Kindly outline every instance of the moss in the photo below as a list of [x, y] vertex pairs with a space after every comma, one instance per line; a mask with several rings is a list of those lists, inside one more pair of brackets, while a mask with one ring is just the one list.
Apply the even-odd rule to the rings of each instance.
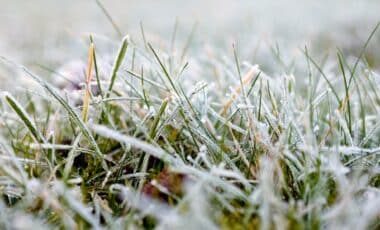
[[219, 222], [221, 229], [228, 230], [256, 230], [260, 229], [260, 220], [258, 216], [254, 216], [250, 217], [247, 221], [244, 221], [244, 217], [242, 214], [234, 213], [225, 213], [220, 217]]

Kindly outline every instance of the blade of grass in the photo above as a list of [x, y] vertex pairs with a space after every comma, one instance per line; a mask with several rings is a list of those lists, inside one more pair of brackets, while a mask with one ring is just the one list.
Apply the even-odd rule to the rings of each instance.
[[267, 91], [270, 101], [271, 101], [272, 109], [273, 114], [277, 117], [278, 116], [278, 112], [276, 100], [274, 97], [270, 88], [269, 80], [267, 80]]
[[341, 104], [341, 100], [340, 100], [338, 95], [335, 89], [332, 84], [323, 71], [319, 65], [315, 62], [313, 58], [310, 57], [307, 51], [303, 51], [305, 55], [311, 62], [314, 65], [318, 71], [322, 76], [324, 78], [328, 85], [335, 97], [338, 103]]
[[123, 38], [116, 58], [114, 62], [111, 74], [110, 82], [109, 85], [105, 98], [107, 98], [109, 97], [114, 85], [118, 71], [122, 63], [127, 50], [128, 45], [129, 41], [129, 37], [128, 35]]
[[[93, 58], [95, 73], [96, 78], [97, 82], [97, 86], [99, 91], [99, 93], [101, 96], [101, 97], [105, 96], [103, 94], [103, 92], [101, 84], [99, 72], [98, 67], [96, 55], [96, 50], [94, 46], [93, 54]], [[90, 41], [93, 45], [94, 43], [93, 38], [91, 34], [90, 36]]]
[[112, 139], [125, 144], [129, 144], [134, 147], [142, 150], [150, 155], [151, 155], [169, 164], [170, 165], [174, 165], [176, 161], [172, 156], [162, 149], [158, 147], [157, 147], [133, 137], [124, 135], [119, 132], [116, 131], [108, 128], [107, 127], [94, 124], [93, 123], [90, 127], [93, 131], [99, 135]]
[[176, 86], [173, 81], [172, 78], [169, 73], [167, 69], [163, 63], [154, 49], [150, 43], [148, 43], [148, 46], [153, 53], [161, 68], [164, 73], [165, 76], [168, 80], [174, 91], [176, 92], [177, 96], [180, 96], [179, 91], [178, 91]]
[[372, 31], [370, 35], [366, 41], [360, 53], [360, 54], [356, 60], [355, 64], [350, 73], [350, 78], [348, 83], [348, 87], [350, 87], [351, 83], [356, 71], [357, 67], [359, 63], [359, 62], [363, 56], [369, 43], [372, 39], [373, 35], [374, 36], [380, 25], [380, 21], [379, 23], [377, 23], [375, 27]]
[[88, 113], [89, 107], [91, 88], [90, 84], [92, 76], [92, 69], [94, 58], [94, 45], [92, 42], [90, 45], [88, 56], [88, 63], [86, 81], [86, 85], [85, 92], [83, 100], [83, 104], [82, 117], [83, 122], [86, 122], [88, 117]]
[[[160, 84], [153, 80], [148, 78], [145, 75], [144, 78], [144, 82], [146, 82], [155, 87], [156, 88], [160, 89], [165, 91], [169, 89], [168, 88], [163, 86], [164, 85]], [[125, 71], [133, 77], [141, 80], [142, 80], [142, 76], [137, 73], [130, 71], [131, 70], [127, 70]]]
[[170, 47], [171, 52], [173, 53], [174, 52], [174, 48], [177, 32], [179, 23], [178, 22], [178, 17], [176, 17], [173, 31], [171, 38]]
[[169, 101], [169, 98], [165, 98], [162, 103], [160, 107], [157, 115], [156, 116], [150, 129], [149, 136], [152, 139], [154, 139], [156, 132], [156, 130], [158, 126], [158, 124], [161, 119], [161, 117], [163, 114], [164, 113]]
[[194, 24], [191, 31], [189, 36], [186, 42], [181, 55], [180, 59], [181, 63], [182, 63], [189, 48], [192, 41], [194, 37], [195, 32], [197, 27], [197, 23], [194, 23]]
[[259, 95], [259, 99], [258, 114], [258, 121], [262, 121], [262, 115], [260, 114], [262, 114], [261, 110], [262, 111], [262, 87], [263, 83], [262, 85], [262, 79], [260, 79]]
[[348, 129], [351, 136], [352, 136], [352, 121], [351, 108], [349, 90], [349, 86], [347, 80], [345, 71], [344, 66], [344, 62], [342, 53], [338, 50], [337, 54], [338, 58], [339, 66], [341, 70], [344, 82], [345, 92], [345, 98], [342, 103], [340, 109], [340, 110], [342, 113], [346, 106], [347, 109], [348, 115]]
[[5, 92], [4, 95], [5, 98], [8, 103], [20, 118], [29, 131], [38, 143], [44, 143], [46, 142], [41, 132], [38, 131], [37, 127], [25, 110], [19, 103], [16, 99], [7, 92]]
[[255, 85], [261, 74], [261, 71], [257, 73], [255, 77], [251, 84], [251, 85], [247, 93], [247, 97], [249, 97], [252, 92]]
[[72, 167], [74, 162], [75, 157], [79, 155], [81, 153], [77, 151], [77, 149], [81, 138], [81, 134], [78, 135], [78, 136], [74, 138], [74, 141], [72, 145], [70, 150], [66, 159], [65, 158], [66, 162], [63, 172], [63, 177], [66, 182], [69, 178], [70, 172], [72, 171]]
[[98, 6], [102, 11], [112, 25], [115, 30], [116, 31], [118, 36], [121, 37], [122, 37], [122, 33], [120, 29], [117, 25], [112, 17], [104, 6], [100, 0], [95, 0], [97, 5], [98, 5]]
[[144, 44], [145, 49], [148, 50], [146, 37], [143, 25], [143, 24], [140, 20], [140, 29], [142, 36], [142, 37]]
[[150, 103], [145, 89], [144, 82], [145, 78], [144, 80], [144, 69], [142, 65], [141, 70], [141, 88], [143, 96], [144, 102], [149, 110], [150, 107]]
[[[237, 50], [235, 44], [233, 44], [233, 51], [235, 63], [238, 74], [240, 85], [241, 91], [244, 99], [245, 97], [246, 99], [245, 88], [245, 84], [243, 82], [243, 78], [241, 72], [240, 66], [240, 62], [238, 57]], [[246, 82], [248, 82], [252, 79], [250, 79]]]

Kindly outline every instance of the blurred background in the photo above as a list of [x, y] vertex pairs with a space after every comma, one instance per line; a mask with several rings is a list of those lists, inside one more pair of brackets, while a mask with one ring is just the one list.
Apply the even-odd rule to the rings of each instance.
[[[221, 53], [229, 54], [233, 43], [237, 44], [241, 55], [246, 59], [253, 62], [259, 62], [265, 59], [272, 48], [280, 49], [285, 60], [290, 60], [301, 53], [300, 51], [306, 46], [322, 55], [338, 47], [349, 54], [357, 54], [372, 30], [380, 19], [380, 0], [322, 0], [318, 1], [306, 0], [263, 0], [259, 1], [237, 0], [194, 0], [190, 1], [170, 0], [155, 1], [151, 0], [102, 0], [102, 5], [111, 16], [123, 35], [128, 33], [136, 43], [142, 44], [141, 25], [143, 25], [147, 40], [165, 50], [169, 50], [173, 32], [176, 26], [176, 45], [180, 47], [184, 46], [194, 27], [191, 53], [201, 52], [209, 47], [220, 49]], [[42, 63], [53, 68], [68, 60], [87, 57], [88, 37], [90, 33], [94, 35], [104, 52], [112, 53], [121, 39], [96, 0], [35, 0], [31, 1], [19, 0], [0, 0], [0, 55], [32, 67]], [[378, 60], [380, 53], [379, 46], [380, 36], [375, 36], [367, 55], [372, 60]]]

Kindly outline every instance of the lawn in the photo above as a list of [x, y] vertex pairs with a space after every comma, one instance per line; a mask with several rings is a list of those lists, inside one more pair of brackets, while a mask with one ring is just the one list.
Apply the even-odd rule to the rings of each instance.
[[[370, 1], [336, 1], [324, 4], [291, 2], [283, 5], [270, 1], [256, 5], [245, 1], [240, 3], [224, 0], [220, 3], [226, 14], [218, 11], [218, 1], [196, 1], [189, 3], [167, 0], [162, 3], [125, 3], [114, 0], [109, 2], [96, 0], [85, 2], [29, 2], [15, 1], [4, 8], [0, 25], [10, 34], [1, 35], [0, 56], [0, 229], [380, 229], [380, 223], [380, 46], [380, 20], [376, 12], [380, 4]], [[266, 10], [272, 10], [279, 15], [274, 19]]]

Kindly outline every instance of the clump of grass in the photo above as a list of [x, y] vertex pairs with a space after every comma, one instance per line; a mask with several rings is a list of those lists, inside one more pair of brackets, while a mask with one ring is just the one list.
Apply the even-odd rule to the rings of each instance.
[[[2, 228], [32, 223], [45, 228], [101, 228], [216, 229], [280, 229], [349, 229], [378, 228], [380, 213], [379, 166], [379, 131], [378, 112], [380, 108], [378, 92], [377, 73], [369, 68], [362, 52], [354, 62], [339, 51], [336, 59], [327, 59], [328, 66], [321, 64], [305, 49], [305, 65], [291, 71], [278, 69], [279, 75], [269, 75], [255, 63], [241, 62], [237, 48], [228, 58], [206, 57], [201, 54], [193, 56], [192, 62], [186, 64], [186, 51], [191, 48], [187, 42], [183, 54], [178, 57], [145, 41], [145, 34], [142, 46], [128, 37], [123, 38], [110, 75], [100, 78], [97, 61], [99, 53], [95, 53], [95, 40], [91, 37], [86, 83], [82, 104], [76, 107], [67, 102], [64, 93], [48, 82], [49, 78], [37, 75], [25, 67], [13, 64], [2, 57], [3, 63], [24, 72], [38, 83], [41, 91], [39, 95], [31, 95], [3, 93], [0, 109], [0, 178], [2, 199], [0, 205]], [[100, 92], [98, 96], [91, 95], [90, 85], [93, 68]], [[209, 79], [209, 72], [218, 72], [217, 80]], [[194, 70], [192, 64], [201, 67]]]

